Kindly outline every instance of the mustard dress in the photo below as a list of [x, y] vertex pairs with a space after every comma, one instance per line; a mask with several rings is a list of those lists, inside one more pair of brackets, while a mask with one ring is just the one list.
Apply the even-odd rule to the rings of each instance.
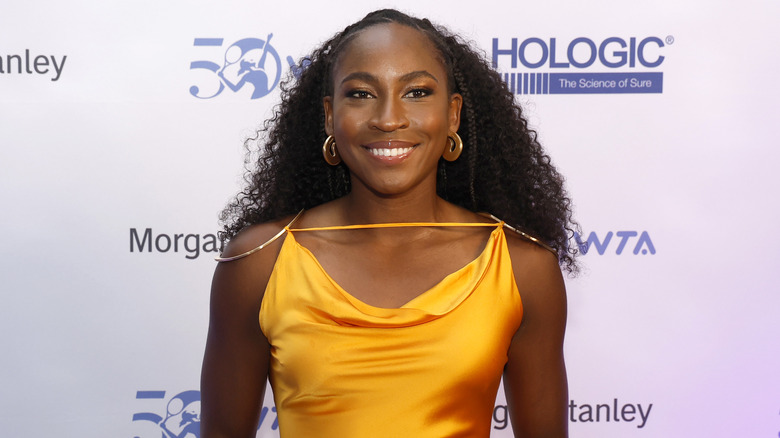
[[282, 438], [366, 438], [389, 437], [396, 438], [489, 437], [495, 400], [511, 339], [520, 325], [523, 309], [513, 274], [502, 221], [495, 224], [440, 224], [415, 223], [316, 228], [316, 230], [400, 226], [494, 226], [483, 252], [474, 260], [400, 308], [382, 308], [371, 306], [350, 295], [328, 275], [311, 252], [296, 241], [294, 234], [310, 230], [285, 228], [287, 232], [262, 301], [258, 321], [271, 346], [270, 380], [278, 413], [279, 429]]

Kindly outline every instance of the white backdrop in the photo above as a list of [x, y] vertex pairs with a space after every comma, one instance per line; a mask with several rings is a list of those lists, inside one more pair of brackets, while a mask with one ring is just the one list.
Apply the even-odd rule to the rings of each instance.
[[[780, 433], [780, 297], [772, 278], [780, 259], [780, 241], [774, 228], [780, 219], [777, 135], [780, 60], [777, 56], [779, 5], [778, 1], [706, 2], [592, 0], [586, 3], [485, 1], [465, 2], [274, 2], [34, 0], [6, 2], [0, 15], [0, 200], [2, 207], [0, 339], [0, 431], [7, 437], [193, 437], [197, 422], [199, 373], [207, 325], [209, 283], [215, 263], [208, 240], [218, 229], [216, 214], [239, 188], [244, 141], [278, 102], [278, 87], [254, 99], [252, 83], [205, 100], [190, 94], [193, 84], [208, 96], [227, 83], [203, 66], [221, 69], [235, 60], [235, 43], [258, 50], [268, 38], [279, 59], [270, 56], [263, 67], [270, 80], [289, 71], [287, 56], [297, 59], [333, 33], [379, 6], [394, 6], [447, 25], [471, 39], [492, 58], [494, 38], [499, 50], [511, 50], [514, 37], [523, 57], [513, 69], [510, 54], [497, 55], [499, 72], [549, 74], [549, 94], [518, 94], [542, 140], [567, 179], [586, 238], [592, 237], [583, 275], [567, 281], [570, 309], [566, 348], [570, 387], [571, 437], [777, 437]], [[560, 94], [552, 91], [562, 78], [605, 80], [597, 73], [616, 73], [621, 78], [653, 78], [653, 93]], [[510, 437], [499, 392], [492, 436]], [[273, 411], [266, 412], [258, 437], [276, 437]], [[621, 60], [621, 41], [638, 49], [623, 66], [609, 67]], [[605, 42], [605, 51], [588, 66], [590, 43], [597, 49]]]

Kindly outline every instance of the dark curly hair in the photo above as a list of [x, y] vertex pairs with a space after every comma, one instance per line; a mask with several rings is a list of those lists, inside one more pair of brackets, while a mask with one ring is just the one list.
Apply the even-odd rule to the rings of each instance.
[[362, 30], [377, 24], [396, 23], [416, 29], [427, 36], [441, 54], [447, 71], [450, 91], [460, 93], [463, 99], [462, 120], [458, 133], [464, 140], [463, 155], [453, 163], [440, 159], [437, 181], [437, 192], [443, 199], [476, 212], [488, 212], [541, 239], [556, 249], [560, 265], [571, 273], [577, 270], [575, 258], [577, 246], [567, 244], [577, 226], [572, 217], [571, 203], [563, 187], [563, 180], [538, 142], [536, 132], [530, 129], [521, 109], [499, 75], [487, 62], [483, 54], [474, 50], [458, 36], [426, 19], [414, 18], [395, 10], [386, 9], [372, 12], [333, 37], [300, 62], [300, 78], [290, 78], [281, 85], [282, 101], [257, 137], [246, 140], [247, 148], [256, 139], [261, 146], [257, 160], [247, 159], [246, 188], [222, 211], [220, 218], [225, 227], [220, 237], [227, 240], [249, 225], [281, 218], [346, 195], [350, 190], [349, 172], [344, 164], [330, 166], [323, 159], [321, 145], [326, 136], [323, 98], [332, 94], [332, 69], [347, 43]]

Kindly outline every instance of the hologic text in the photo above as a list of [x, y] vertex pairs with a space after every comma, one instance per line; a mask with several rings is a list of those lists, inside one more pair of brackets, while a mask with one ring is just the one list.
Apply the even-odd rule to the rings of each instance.
[[524, 39], [514, 38], [492, 38], [492, 64], [494, 68], [505, 70], [500, 73], [510, 92], [517, 94], [642, 94], [663, 93], [663, 72], [658, 71], [666, 59], [665, 48], [674, 42], [674, 37], [670, 35], [662, 39], [656, 36], [623, 38], [615, 36], [597, 40], [586, 37], [573, 38], [569, 41], [560, 41], [554, 37], [546, 39], [534, 37]]
[[152, 228], [146, 228], [141, 232], [136, 228], [130, 228], [130, 252], [154, 252], [165, 253], [170, 252], [177, 253], [184, 252], [187, 259], [195, 259], [199, 257], [201, 252], [214, 253], [220, 253], [223, 249], [223, 244], [215, 234], [188, 234], [180, 233], [176, 234], [158, 233], [154, 233]]
[[644, 67], [652, 68], [660, 66], [666, 57], [659, 54], [652, 55], [645, 51], [649, 48], [657, 50], [664, 47], [664, 42], [659, 38], [652, 36], [639, 40], [635, 37], [628, 38], [628, 43], [624, 38], [614, 37], [606, 38], [598, 44], [590, 38], [581, 37], [571, 40], [565, 49], [565, 55], [560, 55], [564, 50], [558, 50], [557, 38], [551, 38], [547, 41], [539, 38], [528, 38], [518, 44], [518, 38], [511, 38], [510, 44], [493, 37], [492, 46], [492, 62], [494, 68], [498, 67], [499, 56], [509, 56], [511, 68], [517, 68], [518, 60], [525, 68], [534, 69], [546, 66], [550, 68], [585, 68], [590, 67], [598, 61], [600, 65], [609, 68], [617, 68], [624, 67], [635, 68], [638, 64]]
[[63, 71], [67, 56], [65, 55], [58, 59], [55, 55], [31, 55], [30, 49], [25, 49], [24, 54], [14, 54], [0, 55], [0, 74], [26, 74], [51, 75], [51, 81], [55, 81], [59, 80]]

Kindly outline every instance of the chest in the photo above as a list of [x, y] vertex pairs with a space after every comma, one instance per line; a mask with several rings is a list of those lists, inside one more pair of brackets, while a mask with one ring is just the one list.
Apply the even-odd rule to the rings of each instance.
[[330, 278], [351, 295], [361, 301], [372, 306], [386, 308], [398, 308], [431, 289], [448, 276], [462, 269], [477, 259], [485, 249], [491, 230], [482, 230], [467, 232], [460, 230], [433, 230], [422, 235], [405, 233], [392, 230], [393, 237], [374, 238], [366, 233], [357, 232], [350, 236], [295, 235], [298, 242], [310, 252]]

